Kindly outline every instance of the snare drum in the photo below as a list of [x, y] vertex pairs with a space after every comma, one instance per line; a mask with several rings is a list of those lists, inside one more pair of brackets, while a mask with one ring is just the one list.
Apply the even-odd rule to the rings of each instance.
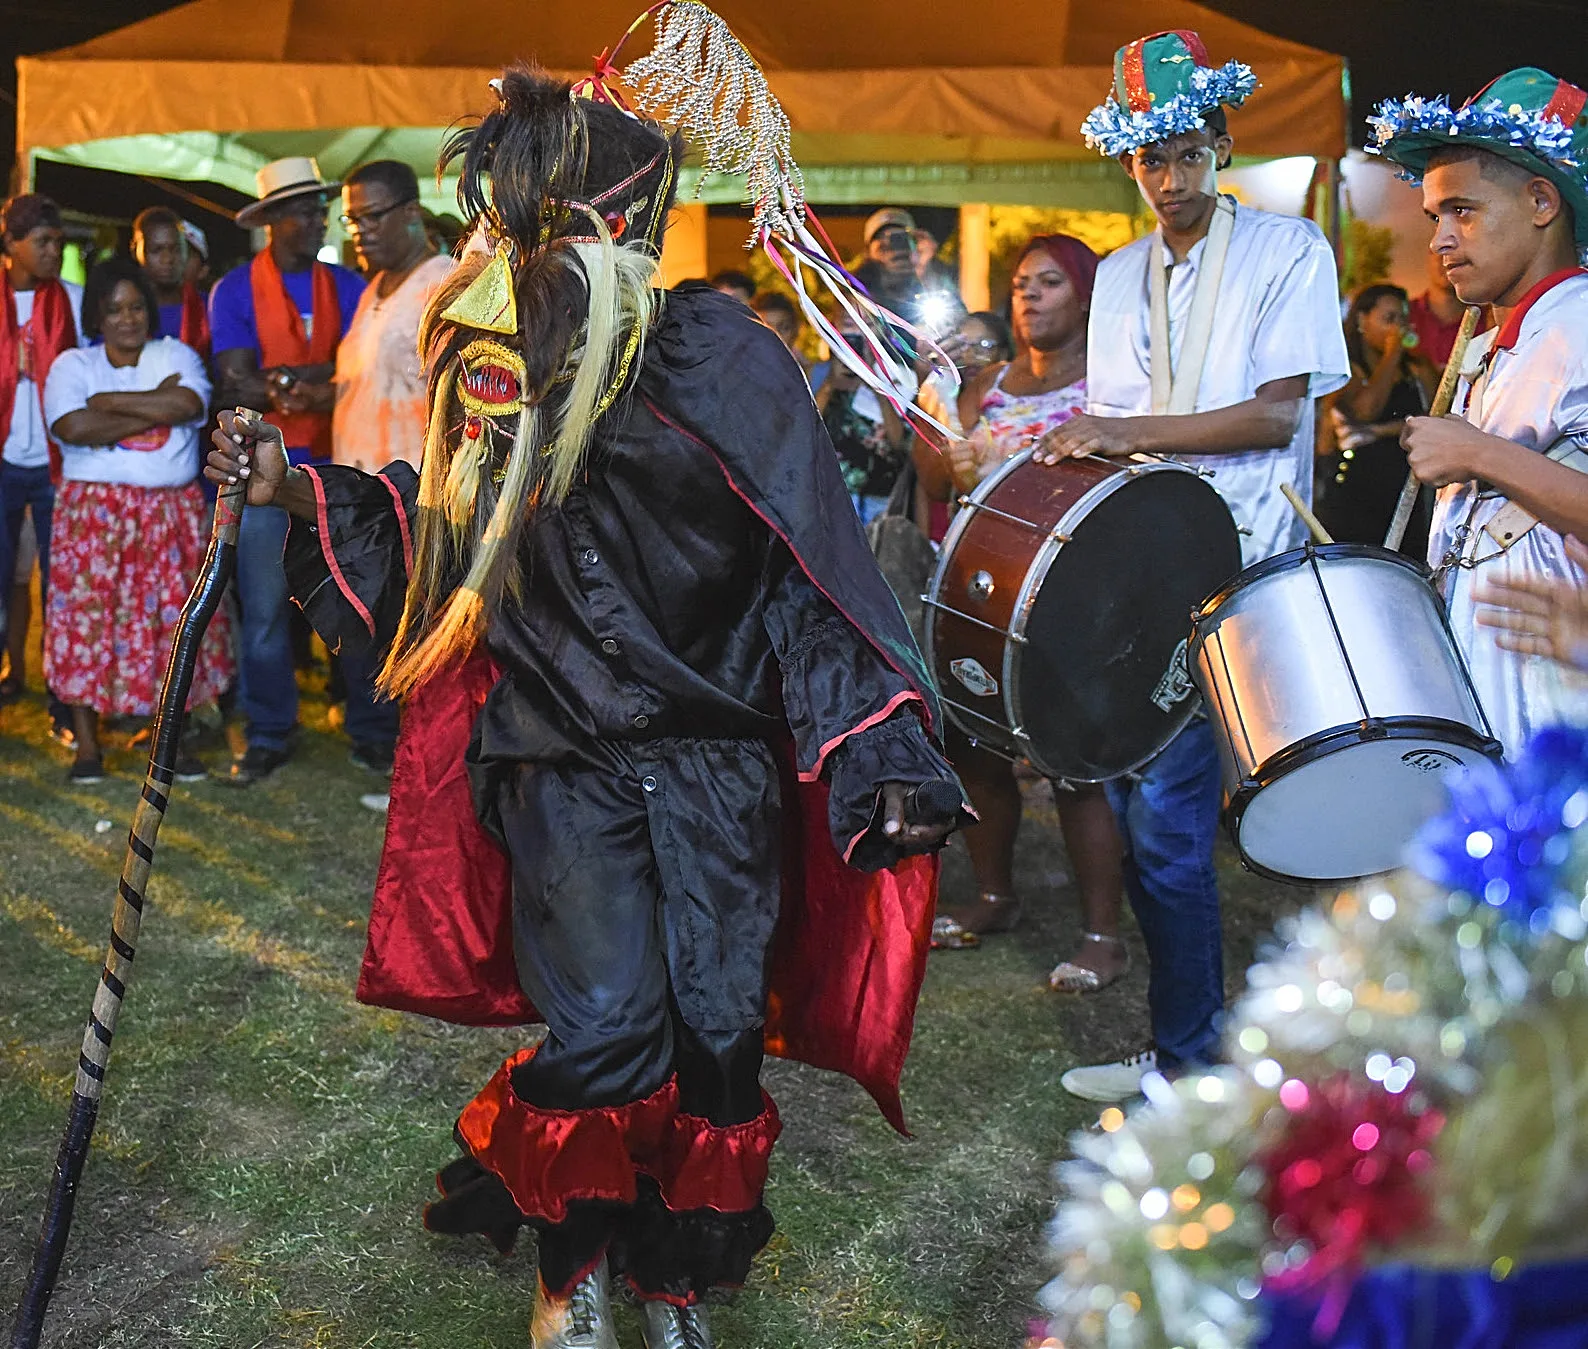
[[1093, 783], [1119, 776], [1156, 755], [1188, 721], [1197, 703], [1185, 663], [1190, 613], [1203, 598], [1240, 569], [1239, 537], [1229, 511], [1215, 490], [1194, 471], [1172, 461], [1124, 462], [1090, 458], [1038, 466], [1026, 452], [1009, 459], [961, 502], [925, 598], [925, 654], [949, 717], [976, 742], [1009, 758], [1026, 760], [1048, 777]]
[[1189, 658], [1220, 747], [1227, 798], [1226, 823], [1246, 865], [1272, 878], [1313, 882], [1351, 879], [1395, 868], [1420, 824], [1443, 808], [1445, 773], [1501, 754], [1425, 568], [1399, 554], [1362, 544], [1307, 545], [1257, 564], [1209, 599], [1195, 619]]

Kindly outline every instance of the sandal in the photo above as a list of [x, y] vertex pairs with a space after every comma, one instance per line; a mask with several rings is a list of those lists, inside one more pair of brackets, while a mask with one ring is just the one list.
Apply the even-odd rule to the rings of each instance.
[[1062, 961], [1051, 971], [1048, 979], [1049, 987], [1056, 992], [1081, 994], [1098, 992], [1115, 982], [1130, 968], [1129, 954], [1119, 937], [1085, 931], [1082, 935], [1082, 941], [1109, 945], [1124, 953], [1124, 958], [1117, 971], [1108, 975], [1068, 960]]
[[965, 928], [954, 918], [947, 914], [940, 914], [934, 917], [929, 947], [934, 950], [954, 950], [971, 949], [980, 945], [980, 937], [975, 933]]

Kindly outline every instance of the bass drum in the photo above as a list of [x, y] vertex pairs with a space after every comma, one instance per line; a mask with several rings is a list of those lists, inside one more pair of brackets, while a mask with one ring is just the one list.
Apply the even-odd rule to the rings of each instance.
[[1239, 536], [1228, 509], [1215, 490], [1194, 471], [1172, 461], [1128, 462], [1089, 458], [1048, 466], [1032, 463], [1028, 451], [1009, 459], [965, 498], [949, 531], [925, 601], [925, 652], [948, 715], [974, 742], [1012, 759], [1025, 760], [1047, 777], [1098, 783], [1128, 772], [1156, 755], [1188, 721], [1197, 706], [1185, 661], [1191, 614], [1204, 597], [1240, 570]]
[[1445, 806], [1444, 774], [1501, 754], [1425, 569], [1400, 554], [1363, 544], [1308, 545], [1258, 563], [1209, 600], [1196, 618], [1189, 657], [1220, 747], [1227, 800], [1226, 821], [1235, 845], [1249, 868], [1272, 878], [1305, 882], [1343, 881], [1393, 869], [1419, 826]]

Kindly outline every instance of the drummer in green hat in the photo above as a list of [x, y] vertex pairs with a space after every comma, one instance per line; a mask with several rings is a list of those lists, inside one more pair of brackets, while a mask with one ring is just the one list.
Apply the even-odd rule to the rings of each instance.
[[[1173, 456], [1203, 473], [1231, 509], [1247, 566], [1300, 545], [1306, 531], [1282, 494], [1285, 484], [1309, 500], [1313, 477], [1315, 400], [1345, 385], [1351, 372], [1340, 320], [1337, 274], [1332, 249], [1314, 222], [1241, 205], [1218, 188], [1234, 144], [1225, 109], [1238, 109], [1258, 87], [1253, 69], [1236, 59], [1216, 65], [1196, 32], [1175, 30], [1145, 35], [1118, 50], [1109, 95], [1081, 124], [1089, 145], [1120, 164], [1155, 217], [1157, 230], [1106, 257], [1097, 269], [1089, 318], [1086, 412], [1051, 431], [1032, 457], [1041, 464], [1089, 454], [1122, 457], [1139, 452]], [[1152, 1046], [1112, 1062], [1073, 1067], [1060, 1078], [1066, 1091], [1097, 1102], [1136, 1095], [1147, 1071], [1181, 1072], [1214, 1061], [1220, 1052], [1224, 1002], [1218, 881], [1213, 859], [1222, 785], [1213, 730], [1198, 717], [1138, 772], [1105, 784], [1126, 852], [1125, 887], [1147, 946]], [[1164, 686], [1191, 692], [1183, 670], [1171, 667]], [[1142, 550], [1164, 547], [1162, 538], [1141, 537]]]
[[1404, 176], [1421, 182], [1423, 205], [1435, 227], [1431, 244], [1462, 302], [1493, 307], [1494, 326], [1471, 343], [1453, 417], [1409, 419], [1402, 440], [1415, 476], [1439, 489], [1428, 556], [1448, 600], [1451, 623], [1496, 734], [1513, 757], [1533, 732], [1551, 724], [1588, 721], [1588, 675], [1501, 645], [1494, 629], [1508, 622], [1503, 612], [1482, 609], [1485, 582], [1542, 579], [1588, 584], [1588, 578], [1567, 553], [1564, 535], [1588, 536], [1588, 276], [1580, 262], [1588, 240], [1588, 92], [1534, 67], [1503, 74], [1462, 106], [1415, 96], [1383, 103], [1370, 120], [1375, 140], [1368, 148], [1401, 167]]

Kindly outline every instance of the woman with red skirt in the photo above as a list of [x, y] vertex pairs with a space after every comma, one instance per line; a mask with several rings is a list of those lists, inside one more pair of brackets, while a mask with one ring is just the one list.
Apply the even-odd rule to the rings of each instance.
[[[62, 448], [62, 483], [57, 496], [50, 591], [45, 630], [45, 674], [50, 687], [75, 710], [76, 756], [67, 776], [74, 783], [96, 782], [105, 776], [98, 728], [101, 716], [152, 717], [179, 613], [202, 562], [205, 544], [203, 492], [197, 479], [199, 438], [211, 389], [198, 355], [174, 337], [152, 336], [159, 308], [139, 267], [118, 257], [100, 264], [89, 277], [82, 306], [85, 335], [103, 338], [96, 346], [64, 352], [52, 368], [45, 389], [45, 412], [51, 435]], [[233, 663], [229, 616], [223, 611], [212, 621], [202, 645], [188, 705], [216, 698], [232, 679]], [[178, 779], [202, 778], [204, 765], [186, 754], [177, 760]]]

